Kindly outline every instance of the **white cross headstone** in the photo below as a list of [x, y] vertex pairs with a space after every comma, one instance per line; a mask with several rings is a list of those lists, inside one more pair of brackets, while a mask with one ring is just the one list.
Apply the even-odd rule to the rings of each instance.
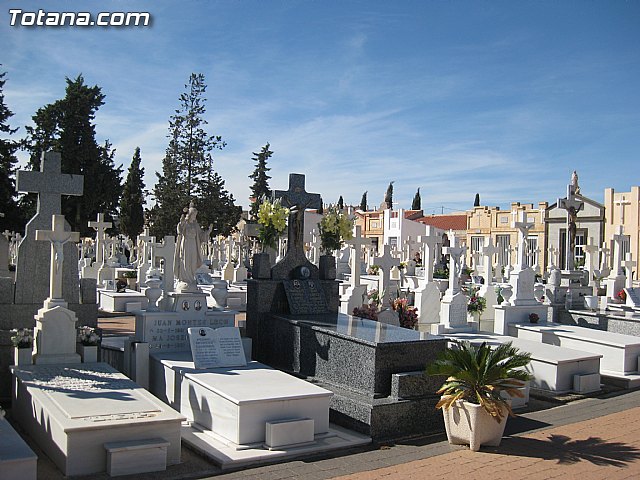
[[435, 257], [435, 251], [437, 244], [441, 241], [439, 236], [431, 226], [427, 226], [427, 230], [426, 235], [418, 237], [418, 242], [422, 247], [421, 255], [423, 260], [423, 275], [424, 281], [428, 283], [433, 281], [433, 265]]
[[103, 253], [102, 244], [105, 237], [105, 230], [112, 227], [112, 222], [108, 222], [104, 221], [104, 213], [97, 213], [97, 221], [89, 221], [88, 226], [96, 230], [96, 263], [101, 265], [103, 262]]
[[512, 223], [512, 227], [518, 229], [518, 248], [517, 253], [516, 268], [520, 270], [524, 269], [528, 266], [526, 261], [528, 248], [527, 243], [528, 233], [530, 229], [534, 227], [534, 223], [527, 222], [525, 211], [520, 211], [519, 220]]
[[381, 296], [383, 307], [388, 307], [390, 303], [391, 295], [390, 289], [391, 285], [391, 271], [393, 267], [398, 267], [400, 263], [399, 259], [391, 255], [390, 246], [385, 244], [383, 250], [383, 255], [374, 258], [374, 263], [380, 266], [379, 277], [379, 292]]
[[457, 239], [454, 234], [449, 236], [450, 240], [454, 246], [444, 247], [442, 252], [446, 255], [449, 255], [449, 286], [447, 290], [446, 295], [452, 296], [461, 291], [460, 288], [459, 282], [462, 269], [460, 262], [461, 257], [463, 256], [466, 250], [466, 247], [461, 247], [457, 246]]
[[622, 263], [625, 269], [626, 278], [625, 285], [626, 288], [633, 288], [633, 270], [637, 265], [636, 261], [632, 260], [632, 256], [631, 252], [627, 252], [625, 259]]
[[68, 303], [64, 301], [63, 292], [63, 274], [62, 270], [64, 259], [64, 244], [68, 242], [75, 242], [79, 241], [79, 233], [65, 230], [65, 219], [63, 215], [52, 215], [52, 226], [51, 230], [36, 230], [35, 240], [40, 241], [49, 241], [51, 245], [50, 284], [50, 291], [49, 296], [45, 302], [45, 308], [52, 308], [59, 305], [66, 307]]
[[481, 248], [481, 252], [483, 256], [484, 262], [484, 275], [485, 285], [488, 286], [493, 283], [493, 256], [499, 253], [500, 249], [493, 244], [493, 241], [490, 237], [488, 243]]
[[363, 246], [372, 245], [372, 239], [362, 237], [361, 230], [361, 226], [355, 226], [355, 234], [352, 239], [344, 242], [351, 246], [352, 250], [351, 261], [351, 269], [350, 286], [358, 286], [360, 284], [362, 249]]
[[595, 271], [599, 264], [599, 260], [598, 256], [599, 252], [599, 246], [594, 241], [593, 237], [589, 237], [587, 240], [587, 244], [582, 247], [585, 253], [585, 264], [584, 269], [588, 272], [589, 278], [589, 285], [593, 287], [595, 286]]

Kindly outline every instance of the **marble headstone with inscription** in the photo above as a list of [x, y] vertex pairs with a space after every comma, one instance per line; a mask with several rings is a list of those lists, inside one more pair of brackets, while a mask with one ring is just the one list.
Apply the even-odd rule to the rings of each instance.
[[206, 369], [211, 368], [245, 366], [247, 364], [241, 339], [239, 329], [234, 327], [222, 327], [215, 330], [207, 327], [190, 327], [188, 332], [194, 366], [197, 369]]

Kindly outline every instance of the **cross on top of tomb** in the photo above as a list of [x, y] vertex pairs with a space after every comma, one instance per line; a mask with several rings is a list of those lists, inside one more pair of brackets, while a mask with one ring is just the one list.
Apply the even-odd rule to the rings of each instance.
[[355, 234], [352, 239], [344, 242], [350, 245], [353, 251], [351, 258], [351, 285], [356, 286], [360, 284], [360, 264], [362, 253], [362, 247], [368, 245], [372, 245], [372, 239], [363, 237], [361, 233], [361, 226], [357, 225], [355, 227]]
[[445, 255], [449, 255], [449, 289], [452, 296], [460, 291], [459, 280], [461, 269], [460, 258], [466, 251], [466, 246], [458, 247], [458, 239], [454, 236], [452, 231], [450, 231], [449, 238], [453, 246], [445, 247], [442, 250]]
[[304, 249], [304, 211], [307, 209], [319, 209], [322, 205], [321, 195], [306, 192], [305, 187], [305, 175], [292, 173], [289, 176], [289, 188], [287, 191], [277, 190], [274, 193], [274, 197], [281, 200], [283, 206], [290, 209], [288, 232], [288, 250], [296, 249], [303, 253]]
[[485, 285], [491, 285], [493, 278], [492, 270], [493, 266], [493, 255], [500, 253], [500, 248], [494, 245], [491, 237], [487, 244], [481, 247], [481, 252], [483, 256], [484, 262], [484, 273]]
[[46, 302], [48, 309], [54, 305], [66, 305], [63, 299], [62, 284], [62, 269], [64, 258], [64, 253], [63, 249], [65, 242], [79, 242], [79, 232], [65, 231], [65, 219], [63, 215], [52, 215], [52, 230], [36, 230], [36, 240], [41, 241], [50, 241], [51, 243], [50, 293], [49, 298]]
[[97, 238], [102, 239], [105, 235], [105, 230], [112, 227], [112, 222], [108, 222], [104, 221], [104, 213], [97, 213], [97, 221], [89, 221], [87, 225], [97, 231]]
[[390, 251], [391, 247], [386, 243], [383, 248], [383, 255], [374, 258], [374, 263], [380, 267], [379, 292], [384, 294], [382, 301], [382, 306], [385, 307], [389, 305], [390, 297], [390, 280], [391, 268], [400, 266], [400, 260], [392, 256]]
[[38, 193], [37, 213], [47, 217], [61, 212], [61, 195], [68, 195], [79, 196], [83, 194], [83, 175], [61, 174], [61, 155], [57, 152], [47, 152], [42, 155], [40, 171], [18, 171], [16, 178], [16, 190], [21, 193]]
[[567, 240], [565, 244], [566, 270], [573, 270], [575, 267], [575, 252], [577, 228], [576, 224], [578, 212], [584, 208], [584, 202], [576, 198], [576, 189], [572, 182], [571, 184], [567, 185], [567, 196], [564, 198], [559, 198], [557, 201], [557, 207], [567, 211]]

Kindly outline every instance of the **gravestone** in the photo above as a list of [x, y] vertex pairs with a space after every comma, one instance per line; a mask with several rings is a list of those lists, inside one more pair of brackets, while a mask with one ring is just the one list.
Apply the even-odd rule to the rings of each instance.
[[[391, 438], [440, 429], [440, 416], [434, 412], [436, 382], [430, 382], [423, 374], [424, 365], [435, 358], [437, 352], [444, 348], [444, 339], [439, 338], [422, 339], [420, 332], [337, 313], [338, 307], [338, 284], [324, 267], [325, 257], [321, 258], [320, 269], [310, 263], [304, 253], [302, 237], [303, 226], [301, 217], [305, 208], [321, 204], [319, 195], [308, 194], [304, 189], [304, 176], [291, 175], [289, 192], [277, 192], [285, 206], [296, 209], [289, 219], [288, 250], [283, 259], [271, 269], [269, 278], [255, 278], [248, 281], [247, 332], [253, 340], [255, 358], [268, 365], [304, 377], [332, 391], [330, 419], [335, 422], [377, 438]], [[296, 281], [302, 283], [310, 280], [323, 287], [313, 291], [325, 293], [327, 310], [303, 298], [288, 300], [286, 290]], [[291, 303], [296, 309], [301, 303], [306, 305], [305, 312], [316, 310], [315, 314], [291, 314]], [[407, 386], [417, 384], [423, 385], [411, 395], [403, 396]], [[386, 257], [390, 257], [387, 245]], [[387, 265], [387, 276], [391, 265]]]
[[366, 291], [366, 286], [361, 284], [361, 266], [362, 246], [372, 245], [372, 240], [367, 238], [362, 237], [361, 227], [359, 225], [355, 227], [355, 234], [352, 239], [345, 242], [352, 247], [351, 258], [351, 274], [349, 280], [349, 286], [341, 297], [341, 312], [347, 314], [351, 314], [354, 308], [359, 307], [363, 304]]
[[88, 226], [96, 230], [95, 249], [95, 262], [91, 265], [83, 267], [82, 272], [83, 278], [98, 278], [98, 269], [103, 265], [104, 257], [104, 252], [103, 243], [106, 236], [106, 230], [112, 227], [112, 223], [104, 221], [104, 213], [98, 213], [96, 221], [89, 221]]
[[430, 329], [429, 325], [439, 323], [441, 306], [440, 301], [441, 294], [439, 289], [433, 278], [433, 267], [436, 247], [440, 241], [440, 237], [432, 226], [427, 226], [427, 234], [423, 236], [418, 236], [418, 243], [421, 247], [421, 257], [423, 260], [423, 265], [422, 269], [423, 275], [419, 282], [419, 286], [415, 291], [415, 304], [418, 310], [419, 324], [426, 329]]
[[466, 252], [466, 247], [459, 247], [457, 244], [457, 239], [451, 231], [449, 236], [453, 246], [443, 247], [443, 253], [449, 256], [449, 285], [441, 302], [440, 323], [434, 326], [434, 333], [440, 333], [451, 332], [449, 333], [477, 330], [477, 325], [467, 321], [467, 297], [461, 290], [459, 285], [462, 268], [460, 262]]
[[221, 327], [215, 330], [207, 327], [190, 327], [188, 330], [189, 340], [195, 369], [203, 369], [223, 367], [247, 366], [242, 342], [238, 328], [234, 327]]
[[625, 284], [625, 288], [629, 288], [629, 289], [633, 287], [633, 269], [637, 266], [637, 262], [632, 259], [632, 252], [627, 252], [625, 256], [625, 261], [622, 262], [622, 265], [625, 269], [625, 273], [626, 279]]
[[383, 255], [378, 257], [374, 258], [374, 263], [380, 267], [379, 273], [378, 288], [381, 298], [381, 310], [378, 315], [378, 320], [381, 322], [399, 326], [398, 314], [390, 307], [391, 297], [391, 273], [393, 268], [400, 266], [400, 260], [391, 255], [389, 245], [385, 244], [383, 248]]

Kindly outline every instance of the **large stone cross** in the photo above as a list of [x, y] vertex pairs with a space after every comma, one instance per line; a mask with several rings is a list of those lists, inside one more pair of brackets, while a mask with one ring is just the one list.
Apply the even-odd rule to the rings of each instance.
[[68, 195], [79, 196], [83, 194], [83, 175], [61, 174], [61, 155], [57, 152], [46, 152], [41, 159], [40, 172], [34, 171], [18, 171], [16, 178], [16, 190], [21, 193], [38, 193], [37, 213], [47, 218], [61, 213], [61, 195]]
[[578, 212], [584, 208], [584, 202], [575, 197], [575, 187], [570, 184], [567, 187], [567, 194], [566, 198], [557, 199], [557, 207], [567, 211], [567, 233], [565, 245], [565, 258], [566, 256], [565, 266], [566, 270], [575, 270], [575, 252], [577, 227], [576, 226]]
[[87, 225], [97, 231], [96, 238], [96, 263], [101, 265], [103, 261], [103, 254], [102, 245], [105, 237], [105, 233], [106, 229], [111, 228], [113, 223], [109, 222], [104, 222], [104, 213], [97, 213], [97, 221], [89, 221]]
[[64, 244], [68, 242], [79, 242], [79, 232], [65, 231], [65, 217], [62, 215], [52, 215], [52, 230], [36, 230], [35, 240], [40, 241], [47, 241], [51, 242], [50, 292], [49, 297], [45, 302], [45, 307], [48, 308], [59, 305], [66, 307], [67, 303], [64, 301], [62, 289], [63, 277], [62, 270], [64, 259]]
[[385, 308], [389, 306], [391, 295], [390, 289], [391, 281], [391, 268], [400, 266], [400, 260], [391, 255], [390, 251], [391, 247], [386, 243], [383, 248], [383, 255], [374, 258], [374, 263], [380, 267], [379, 278], [379, 294], [383, 294], [381, 306]]
[[453, 246], [445, 247], [442, 249], [444, 254], [449, 256], [449, 288], [446, 294], [454, 295], [460, 291], [459, 279], [461, 272], [461, 268], [460, 259], [466, 251], [466, 247], [462, 247], [458, 246], [457, 238], [450, 230], [449, 239]]
[[[61, 155], [56, 152], [48, 152], [43, 154], [40, 165], [40, 171], [17, 171], [16, 188], [18, 192], [38, 194], [36, 215], [26, 224], [24, 240], [19, 243], [17, 258], [15, 297], [15, 304], [41, 304], [47, 298], [50, 289], [47, 280], [49, 273], [49, 250], [45, 244], [35, 240], [35, 231], [49, 229], [52, 215], [61, 215], [61, 195], [83, 195], [83, 176], [61, 173]], [[65, 287], [64, 295], [67, 302], [75, 303], [79, 302], [78, 265], [75, 261], [65, 263], [63, 276]], [[64, 246], [66, 256], [71, 259], [73, 252], [77, 251], [75, 245], [69, 243]], [[66, 228], [71, 230], [67, 223]]]
[[347, 240], [346, 243], [351, 246], [352, 250], [351, 261], [351, 271], [350, 284], [355, 287], [360, 285], [361, 265], [362, 246], [372, 245], [372, 239], [362, 237], [361, 230], [361, 226], [357, 225], [355, 228], [355, 234], [351, 240]]
[[594, 277], [594, 272], [599, 266], [599, 261], [598, 256], [600, 248], [594, 241], [593, 237], [588, 237], [587, 244], [582, 247], [585, 253], [585, 264], [584, 268], [589, 272], [589, 284], [592, 285], [594, 284], [593, 275]]
[[484, 272], [485, 285], [491, 285], [493, 280], [493, 256], [500, 252], [500, 248], [494, 245], [492, 238], [489, 238], [488, 244], [481, 247], [481, 251], [484, 260], [483, 264], [484, 268]]
[[305, 191], [305, 175], [292, 173], [289, 176], [289, 188], [287, 191], [275, 190], [274, 197], [281, 200], [283, 206], [290, 209], [288, 231], [288, 241], [287, 250], [289, 251], [294, 249], [304, 253], [304, 213], [306, 209], [320, 209], [322, 205], [321, 195], [309, 193]]
[[514, 221], [512, 227], [517, 229], [519, 233], [518, 236], [517, 262], [516, 264], [518, 268], [522, 269], [526, 268], [527, 263], [526, 261], [528, 248], [527, 247], [528, 232], [535, 224], [527, 222], [525, 211], [521, 211], [519, 217], [520, 217], [518, 221]]

